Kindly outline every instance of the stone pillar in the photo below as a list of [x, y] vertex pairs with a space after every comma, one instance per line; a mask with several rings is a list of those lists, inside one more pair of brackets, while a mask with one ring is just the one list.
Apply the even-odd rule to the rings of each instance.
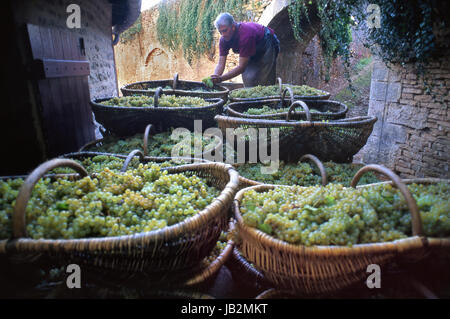
[[372, 77], [368, 115], [376, 116], [378, 119], [365, 147], [360, 151], [363, 163], [376, 163], [381, 164], [393, 170], [401, 176], [406, 178], [419, 177], [433, 177], [450, 178], [449, 170], [450, 156], [450, 143], [449, 139], [450, 131], [449, 103], [450, 73], [448, 57], [443, 57], [427, 66], [427, 76], [434, 86], [433, 90], [434, 98], [427, 92], [422, 80], [418, 79], [413, 65], [387, 67], [381, 60], [374, 63]]

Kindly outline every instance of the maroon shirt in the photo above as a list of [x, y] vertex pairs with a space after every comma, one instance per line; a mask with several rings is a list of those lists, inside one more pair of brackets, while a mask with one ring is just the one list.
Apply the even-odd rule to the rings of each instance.
[[[252, 22], [242, 22], [237, 24], [237, 30], [238, 30], [230, 41], [226, 41], [223, 37], [220, 38], [219, 47], [220, 52], [220, 56], [227, 56], [231, 47], [234, 53], [239, 53], [239, 57], [250, 57], [256, 54], [256, 44], [264, 38], [265, 30], [265, 26]], [[274, 33], [272, 29], [269, 28], [272, 34]]]

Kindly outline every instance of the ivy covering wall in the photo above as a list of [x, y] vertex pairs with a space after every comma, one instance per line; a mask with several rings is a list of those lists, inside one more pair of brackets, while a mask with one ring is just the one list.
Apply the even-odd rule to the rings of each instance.
[[215, 28], [214, 21], [220, 12], [228, 12], [233, 15], [236, 21], [243, 21], [247, 18], [245, 6], [250, 0], [162, 0], [159, 5], [159, 16], [157, 22], [157, 34], [159, 42], [173, 51], [182, 48], [185, 59], [190, 63], [203, 54], [209, 53], [213, 48], [213, 40]]
[[439, 41], [436, 35], [450, 28], [448, 14], [450, 7], [448, 1], [432, 0], [372, 0], [368, 1], [348, 0], [293, 0], [288, 8], [292, 29], [297, 40], [302, 41], [302, 23], [309, 20], [312, 12], [317, 15], [321, 23], [319, 35], [323, 51], [325, 64], [329, 68], [334, 57], [341, 56], [347, 65], [350, 57], [349, 46], [352, 40], [350, 30], [353, 25], [363, 28], [367, 31], [367, 40], [366, 45], [387, 64], [392, 63], [400, 64], [415, 63], [417, 73], [422, 76], [427, 86], [424, 67], [435, 58], [445, 53], [450, 45], [449, 41]]

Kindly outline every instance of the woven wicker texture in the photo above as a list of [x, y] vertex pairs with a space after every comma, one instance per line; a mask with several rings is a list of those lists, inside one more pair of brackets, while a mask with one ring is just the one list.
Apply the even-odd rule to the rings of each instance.
[[[158, 87], [164, 87], [164, 93], [170, 95], [199, 97], [205, 99], [218, 98], [223, 99], [225, 103], [228, 98], [229, 89], [219, 85], [215, 85], [212, 89], [207, 87], [203, 82], [178, 80], [178, 74], [175, 74], [174, 79], [170, 80], [146, 81], [129, 84], [122, 87], [121, 91], [124, 96], [141, 95], [153, 96]], [[167, 89], [168, 85], [173, 89]]]
[[289, 161], [298, 161], [304, 154], [313, 154], [323, 161], [333, 161], [339, 163], [351, 162], [353, 157], [366, 143], [372, 131], [377, 118], [368, 116], [345, 119], [327, 122], [311, 121], [306, 121], [300, 122], [296, 121], [276, 120], [250, 119], [240, 118], [218, 115], [214, 118], [225, 136], [227, 128], [239, 129], [257, 128], [267, 128], [268, 142], [269, 149], [271, 138], [269, 129], [275, 128], [279, 130], [279, 150], [280, 160]]
[[171, 128], [175, 128], [182, 127], [192, 131], [194, 130], [194, 120], [202, 120], [202, 125], [203, 131], [209, 127], [215, 127], [214, 116], [223, 112], [224, 99], [207, 99], [212, 104], [201, 107], [136, 107], [110, 106], [99, 104], [111, 98], [95, 99], [90, 102], [93, 113], [94, 112], [96, 120], [112, 133], [118, 136], [129, 136], [143, 132], [148, 124], [153, 124], [157, 132], [167, 131]]
[[[389, 242], [366, 244], [358, 244], [351, 247], [335, 246], [318, 246], [308, 247], [301, 245], [293, 245], [277, 239], [245, 224], [239, 210], [240, 202], [245, 192], [251, 189], [258, 191], [266, 191], [278, 186], [270, 185], [263, 185], [250, 187], [237, 192], [233, 206], [237, 222], [237, 231], [242, 241], [242, 252], [246, 259], [254, 265], [275, 288], [291, 290], [307, 295], [315, 295], [337, 291], [367, 278], [367, 265], [376, 264], [382, 267], [396, 260], [407, 262], [417, 261], [427, 257], [431, 248], [438, 249], [449, 249], [450, 238], [429, 238], [422, 236], [420, 216], [415, 202], [404, 183], [421, 182], [430, 183], [430, 180], [406, 180], [402, 182], [394, 173], [390, 172], [388, 176], [393, 179], [394, 183], [406, 198], [412, 215], [412, 236], [405, 239]], [[375, 165], [369, 165], [359, 171], [352, 182], [352, 186], [356, 185], [361, 175], [368, 170], [377, 169], [381, 174], [388, 170]], [[360, 187], [371, 187], [375, 184], [359, 186]]]
[[[280, 100], [283, 95], [283, 85], [292, 85], [290, 84], [282, 84], [281, 78], [277, 78], [279, 90], [280, 93], [276, 95], [256, 97], [252, 98], [244, 98], [232, 97], [232, 93], [241, 90], [245, 90], [245, 88], [242, 88], [231, 90], [228, 95], [229, 101], [230, 103], [239, 102], [253, 102], [263, 100], [271, 99], [275, 99]], [[325, 100], [329, 99], [331, 95], [329, 92], [318, 90], [318, 91], [322, 92], [322, 95], [311, 96], [307, 96], [295, 95], [292, 97], [296, 100], [309, 100], [307, 101], [316, 100]]]
[[163, 274], [169, 277], [169, 272], [191, 269], [197, 266], [202, 259], [209, 255], [215, 245], [220, 234], [227, 226], [229, 208], [238, 185], [238, 174], [231, 166], [220, 163], [211, 163], [191, 164], [175, 167], [165, 168], [170, 173], [183, 173], [187, 175], [195, 175], [206, 179], [210, 184], [221, 190], [220, 195], [202, 211], [180, 223], [155, 231], [124, 236], [96, 238], [61, 240], [42, 239], [38, 240], [26, 238], [25, 222], [25, 209], [32, 190], [36, 182], [49, 171], [57, 167], [66, 166], [73, 167], [79, 174], [86, 174], [83, 168], [73, 160], [65, 159], [55, 159], [42, 164], [29, 175], [17, 198], [13, 218], [13, 234], [14, 240], [10, 240], [2, 251], [10, 254], [23, 256], [23, 262], [33, 262], [37, 255], [42, 263], [64, 264], [73, 263], [90, 267], [126, 273], [140, 272], [144, 271], [155, 274]]
[[[108, 136], [108, 138], [103, 138], [91, 141], [82, 146], [79, 150], [79, 152], [98, 152], [98, 148], [99, 148], [106, 143], [111, 143], [114, 139], [117, 143], [121, 138], [120, 137], [112, 136]], [[155, 133], [154, 127], [152, 124], [148, 124], [143, 135], [142, 144], [143, 155], [148, 156], [149, 151], [149, 147], [148, 145], [151, 140], [152, 133]], [[199, 157], [203, 158], [211, 153], [219, 152], [222, 147], [223, 147], [222, 142], [217, 136], [213, 135], [204, 134], [202, 135], [210, 137], [213, 142], [210, 142], [209, 145], [215, 142], [215, 146], [213, 150], [201, 153]], [[163, 157], [152, 157], [156, 159]], [[100, 153], [105, 153], [104, 151]]]
[[[255, 109], [262, 108], [265, 104], [271, 108], [284, 108], [289, 107], [290, 99], [281, 99], [272, 99], [248, 102], [236, 102], [228, 104], [226, 110], [227, 115], [240, 118], [259, 119], [281, 120], [286, 119], [287, 112], [258, 115], [245, 114], [250, 108]], [[315, 121], [344, 119], [349, 108], [344, 104], [338, 101], [322, 100], [311, 100], [309, 101], [304, 101], [310, 109], [318, 110], [315, 112], [311, 112], [311, 119]], [[306, 115], [304, 111], [297, 111], [292, 114], [291, 119], [294, 120], [306, 120]]]

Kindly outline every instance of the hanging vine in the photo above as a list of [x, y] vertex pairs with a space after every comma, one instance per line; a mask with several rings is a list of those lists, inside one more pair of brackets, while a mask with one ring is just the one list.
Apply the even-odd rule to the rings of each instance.
[[302, 41], [305, 34], [302, 25], [305, 26], [311, 23], [311, 15], [319, 19], [321, 27], [318, 34], [322, 50], [325, 69], [325, 80], [329, 81], [329, 73], [333, 60], [338, 56], [342, 57], [345, 67], [345, 75], [349, 80], [350, 51], [349, 47], [352, 40], [351, 31], [351, 27], [354, 23], [351, 17], [351, 13], [359, 2], [355, 0], [340, 1], [322, 0], [309, 1], [305, 0], [293, 0], [288, 8], [289, 16], [294, 36], [298, 41]]
[[191, 64], [195, 58], [211, 51], [213, 46], [214, 34], [215, 28], [213, 23], [218, 14], [222, 12], [230, 12], [238, 22], [245, 19], [244, 7], [249, 0], [164, 0], [159, 3], [159, 16], [157, 22], [157, 35], [159, 42], [166, 46], [173, 51], [181, 48], [187, 61]]
[[310, 21], [310, 17], [313, 11], [320, 21], [319, 37], [323, 52], [325, 66], [328, 74], [333, 59], [339, 56], [343, 58], [344, 64], [348, 66], [350, 55], [349, 47], [351, 40], [351, 28], [354, 23], [352, 17], [353, 15], [358, 26], [366, 30], [367, 36], [366, 45], [387, 64], [394, 63], [400, 64], [415, 63], [417, 74], [423, 78], [428, 92], [432, 89], [426, 79], [426, 65], [434, 58], [449, 48], [449, 41], [442, 41], [438, 43], [435, 34], [450, 29], [449, 20], [447, 16], [450, 6], [447, 1], [431, 0], [371, 0], [370, 4], [378, 6], [380, 26], [367, 23], [373, 16], [374, 12], [367, 9], [369, 3], [353, 0], [317, 0], [313, 1], [303, 0], [293, 0], [288, 8], [289, 16], [293, 32], [296, 39], [301, 41], [305, 31], [303, 29], [304, 21]]

